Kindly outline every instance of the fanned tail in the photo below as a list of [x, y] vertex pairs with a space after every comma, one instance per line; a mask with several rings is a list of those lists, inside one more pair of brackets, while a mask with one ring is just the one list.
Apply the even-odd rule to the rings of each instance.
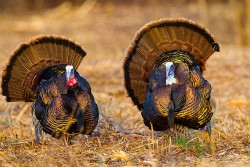
[[34, 101], [36, 87], [44, 76], [44, 72], [46, 69], [54, 67], [60, 65], [65, 65], [69, 64], [73, 65], [75, 69], [79, 66], [86, 53], [80, 46], [80, 45], [62, 36], [52, 35], [41, 35], [31, 39], [29, 42], [21, 44], [15, 49], [11, 55], [10, 60], [7, 66], [3, 71], [2, 80], [2, 95], [6, 96], [6, 100], [11, 102], [16, 101]]
[[124, 83], [128, 94], [131, 98], [134, 104], [141, 110], [143, 109], [143, 105], [145, 100], [145, 96], [148, 83], [149, 77], [154, 69], [157, 61], [163, 61], [157, 58], [165, 53], [177, 50], [187, 53], [193, 57], [202, 70], [206, 69], [205, 68], [205, 63], [210, 56], [216, 51], [219, 51], [219, 45], [215, 42], [213, 37], [206, 28], [192, 21], [182, 18], [178, 18], [176, 19], [162, 19], [158, 21], [151, 22], [142, 27], [136, 34], [129, 47], [127, 51], [127, 55], [123, 66], [124, 72]]

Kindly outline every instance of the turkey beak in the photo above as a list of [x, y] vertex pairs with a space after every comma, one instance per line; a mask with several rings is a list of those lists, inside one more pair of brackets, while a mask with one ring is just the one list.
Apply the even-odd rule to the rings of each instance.
[[72, 65], [67, 65], [66, 68], [66, 78], [68, 82], [70, 79], [70, 78], [74, 77], [74, 69]]

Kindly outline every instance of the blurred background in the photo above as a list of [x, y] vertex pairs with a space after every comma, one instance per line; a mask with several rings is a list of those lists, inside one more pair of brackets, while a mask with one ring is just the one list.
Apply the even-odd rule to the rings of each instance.
[[[101, 17], [105, 16], [111, 20], [116, 17], [122, 20], [123, 24], [130, 24], [126, 26], [123, 26], [124, 30], [130, 31], [127, 26], [131, 26], [131, 23], [140, 25], [146, 22], [164, 17], [185, 17], [200, 22], [210, 29], [216, 36], [220, 43], [227, 44], [236, 44], [244, 46], [250, 45], [250, 1], [246, 0], [179, 0], [178, 2], [173, 0], [160, 0], [156, 1], [152, 0], [129, 0], [125, 1], [113, 0], [67, 0], [14, 0], [10, 1], [0, 0], [0, 12], [1, 16], [18, 17], [25, 23], [26, 19], [37, 16], [38, 17], [45, 14], [48, 17], [43, 17], [39, 20], [35, 21], [35, 18], [31, 21], [35, 27], [30, 27], [29, 31], [36, 31], [39, 27], [42, 29], [40, 21], [48, 21], [53, 18], [64, 23], [68, 28], [72, 28], [70, 22], [77, 21], [73, 19], [69, 21], [68, 17], [69, 13], [80, 10], [75, 19], [79, 19], [78, 22], [83, 22], [95, 14], [96, 18], [90, 18], [99, 22]], [[113, 24], [106, 25], [107, 27], [111, 26], [115, 27], [119, 25]], [[89, 12], [89, 16], [83, 17]], [[129, 16], [131, 20], [127, 20]]]

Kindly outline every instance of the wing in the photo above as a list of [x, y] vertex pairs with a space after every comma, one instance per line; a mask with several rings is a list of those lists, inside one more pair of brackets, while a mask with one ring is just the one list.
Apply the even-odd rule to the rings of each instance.
[[86, 90], [83, 91], [83, 90], [76, 94], [77, 102], [79, 105], [76, 116], [77, 121], [78, 125], [79, 132], [85, 134], [90, 134], [95, 128], [98, 122], [99, 116], [98, 106], [97, 105], [94, 100], [93, 95]]
[[52, 78], [48, 80], [46, 80], [40, 83], [36, 92], [36, 99], [38, 99], [39, 98], [42, 103], [46, 106], [50, 105], [53, 99], [58, 96], [63, 94], [67, 94], [67, 92], [66, 79], [64, 74], [60, 74], [60, 75], [55, 76]]
[[189, 85], [193, 87], [199, 91], [200, 91], [201, 94], [208, 100], [210, 100], [211, 92], [211, 86], [207, 80], [205, 80], [201, 73], [197, 68], [198, 67], [193, 67], [190, 71], [190, 81]]
[[211, 88], [210, 84], [204, 79], [201, 73], [199, 66], [195, 66], [187, 67], [184, 63], [180, 63], [177, 69], [176, 73], [177, 81], [181, 81], [177, 84], [181, 84], [182, 86], [173, 87], [172, 94], [172, 99], [175, 105], [175, 123], [187, 126], [187, 127], [197, 129], [204, 126], [208, 122], [209, 122], [212, 116], [211, 106], [209, 100], [210, 100]]
[[153, 89], [152, 93], [149, 91], [147, 91], [146, 99], [144, 105], [144, 107], [142, 113], [142, 117], [144, 118], [144, 122], [146, 126], [147, 126], [151, 129], [150, 121], [152, 123], [153, 129], [157, 131], [161, 131], [166, 130], [173, 126], [174, 122], [174, 104], [172, 100], [171, 99], [171, 87], [169, 86], [167, 87], [157, 87]]
[[189, 86], [185, 86], [185, 94], [186, 94], [185, 98], [185, 102], [183, 106], [179, 112], [175, 113], [175, 123], [180, 124], [186, 126], [190, 128], [197, 129], [202, 127], [205, 126], [206, 123], [209, 122], [213, 114], [211, 110], [212, 110], [211, 106], [208, 100], [204, 97], [200, 91], [194, 88]]

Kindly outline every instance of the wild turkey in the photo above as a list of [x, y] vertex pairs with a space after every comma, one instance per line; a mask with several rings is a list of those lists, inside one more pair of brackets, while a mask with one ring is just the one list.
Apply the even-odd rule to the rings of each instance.
[[137, 32], [128, 49], [123, 67], [124, 71], [124, 82], [128, 95], [141, 112], [145, 125], [157, 131], [163, 131], [171, 129], [175, 125], [179, 125], [194, 129], [204, 128], [206, 126], [208, 132], [211, 132], [210, 121], [213, 114], [210, 100], [211, 87], [207, 80], [201, 75], [205, 68], [205, 62], [215, 51], [219, 51], [219, 46], [207, 29], [192, 21], [182, 18], [175, 19], [163, 19], [148, 23]]
[[29, 102], [33, 102], [32, 108], [33, 122], [35, 127], [36, 141], [38, 144], [40, 140], [39, 134], [43, 131], [57, 138], [64, 137], [62, 138], [67, 139], [68, 134], [76, 133], [89, 134], [93, 131], [97, 124], [99, 116], [98, 107], [94, 100], [89, 83], [82, 77], [79, 74], [76, 70], [87, 53], [78, 45], [65, 37], [53, 35], [42, 35], [33, 38], [27, 43], [23, 43], [16, 48], [12, 54], [9, 62], [7, 66], [3, 71], [2, 82], [2, 94], [6, 97], [6, 101], [11, 102], [22, 101]]

